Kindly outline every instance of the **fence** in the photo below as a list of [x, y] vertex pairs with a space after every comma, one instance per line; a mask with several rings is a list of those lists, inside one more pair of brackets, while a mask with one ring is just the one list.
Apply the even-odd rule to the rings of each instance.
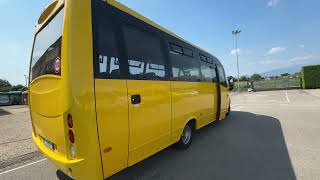
[[[291, 78], [293, 79], [288, 78], [284, 79], [276, 78], [275, 79], [256, 81], [255, 81], [252, 83], [245, 81], [240, 82], [240, 90], [246, 90], [249, 88], [251, 88], [257, 91], [269, 90], [286, 89], [294, 89], [301, 88], [302, 86], [301, 82], [301, 78]], [[235, 89], [237, 89], [237, 83], [235, 83], [234, 86]]]

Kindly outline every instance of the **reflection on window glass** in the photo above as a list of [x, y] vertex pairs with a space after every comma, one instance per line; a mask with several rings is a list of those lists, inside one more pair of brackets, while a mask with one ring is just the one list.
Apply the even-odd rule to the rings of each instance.
[[206, 56], [204, 56], [200, 54], [200, 60], [204, 62], [207, 62], [207, 60]]
[[183, 54], [183, 48], [181, 46], [177, 45], [171, 43], [170, 45], [171, 51], [181, 54]]
[[201, 72], [205, 82], [215, 82], [216, 80], [216, 72], [214, 67], [212, 67], [214, 66], [208, 63], [202, 62], [201, 63]]
[[197, 61], [193, 58], [181, 55], [170, 54], [171, 58], [172, 68], [173, 75], [173, 79], [179, 81], [189, 81], [193, 82], [196, 81], [200, 81], [201, 78], [200, 73], [199, 65]]
[[105, 73], [109, 75], [118, 75], [120, 74], [119, 65], [119, 59], [115, 57], [109, 57], [100, 55], [99, 58], [99, 73]]
[[97, 53], [94, 60], [95, 66], [95, 78], [121, 79], [122, 78], [120, 70], [120, 64], [119, 60], [120, 54], [118, 50], [118, 42], [116, 32], [112, 20], [109, 16], [107, 11], [97, 11], [94, 17], [96, 22], [94, 28], [95, 30], [93, 36], [93, 41], [95, 44], [95, 52]]
[[130, 78], [133, 79], [145, 79], [149, 80], [156, 79], [161, 79], [165, 77], [166, 73], [165, 74], [164, 58], [161, 46], [161, 42], [159, 38], [150, 34], [146, 32], [140, 31], [140, 30], [130, 26], [123, 27], [126, 46], [127, 48], [129, 68]]
[[61, 69], [60, 70], [61, 56], [61, 50], [63, 23], [64, 10], [62, 8], [59, 12], [36, 36], [35, 38], [31, 62], [31, 68], [30, 79], [32, 80], [39, 76], [47, 74], [51, 74], [60, 75]]

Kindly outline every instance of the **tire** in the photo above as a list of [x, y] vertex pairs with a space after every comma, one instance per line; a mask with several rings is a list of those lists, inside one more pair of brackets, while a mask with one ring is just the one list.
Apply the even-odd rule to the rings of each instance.
[[193, 123], [189, 123], [185, 126], [179, 141], [177, 142], [175, 146], [178, 149], [182, 149], [180, 150], [186, 149], [190, 146], [192, 142], [193, 132], [194, 128]]
[[231, 108], [229, 104], [228, 113], [227, 111], [226, 116], [229, 116], [231, 111]]

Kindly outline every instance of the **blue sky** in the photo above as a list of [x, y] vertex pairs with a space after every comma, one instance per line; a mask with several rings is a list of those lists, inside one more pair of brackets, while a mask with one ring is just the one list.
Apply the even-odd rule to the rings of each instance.
[[[320, 13], [319, 9], [320, 5], [320, 0], [244, 0], [240, 1], [230, 0], [199, 0], [195, 1], [175, 0], [118, 0], [159, 24], [172, 31], [184, 38], [205, 49], [219, 58], [224, 65], [228, 75], [236, 75], [235, 40], [231, 33], [232, 29], [239, 28], [242, 30], [239, 41], [240, 65], [240, 71], [241, 75], [249, 75], [255, 73], [260, 73], [274, 69], [311, 64], [320, 64]], [[0, 13], [1, 20], [0, 47], [1, 62], [0, 71], [0, 77], [8, 80], [14, 84], [24, 83], [24, 74], [27, 74], [34, 31], [34, 26], [42, 10], [51, 0], [35, 0], [31, 1], [9, 0], [0, 0], [0, 6], [2, 10]]]

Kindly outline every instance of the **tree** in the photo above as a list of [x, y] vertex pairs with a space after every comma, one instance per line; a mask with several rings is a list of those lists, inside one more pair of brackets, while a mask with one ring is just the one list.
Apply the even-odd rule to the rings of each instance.
[[258, 81], [262, 79], [262, 76], [258, 74], [254, 74], [251, 76], [251, 80], [254, 81]]
[[0, 79], [0, 92], [7, 92], [11, 90], [12, 86], [7, 80]]
[[240, 79], [240, 81], [248, 81], [248, 78], [245, 76], [241, 76]]
[[228, 76], [227, 78], [229, 82], [232, 78], [233, 80], [236, 79], [232, 76]]
[[27, 89], [28, 88], [24, 86], [19, 84], [19, 85], [12, 86], [11, 91], [26, 91]]
[[289, 73], [284, 73], [280, 75], [283, 77], [289, 76]]

